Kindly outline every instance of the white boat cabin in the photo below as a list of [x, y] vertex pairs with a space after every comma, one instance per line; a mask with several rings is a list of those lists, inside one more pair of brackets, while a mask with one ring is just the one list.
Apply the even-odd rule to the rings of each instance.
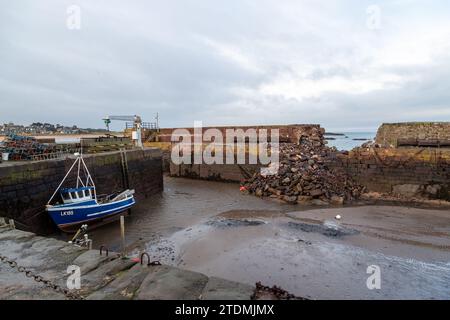
[[60, 191], [62, 199], [65, 205], [66, 204], [76, 203], [83, 202], [93, 200], [95, 197], [94, 191], [94, 187], [89, 186], [89, 187], [72, 188], [62, 189]]

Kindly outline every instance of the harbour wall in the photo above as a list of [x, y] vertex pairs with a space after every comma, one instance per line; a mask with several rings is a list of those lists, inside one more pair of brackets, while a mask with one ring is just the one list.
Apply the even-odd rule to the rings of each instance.
[[181, 177], [213, 181], [232, 182], [240, 182], [250, 177], [260, 169], [262, 165], [254, 164], [211, 164], [213, 165], [205, 164], [183, 164], [177, 165], [172, 162], [170, 164], [170, 175], [176, 177]]
[[[272, 125], [250, 126], [229, 126], [207, 127], [202, 127], [202, 135], [209, 129], [218, 129], [225, 139], [227, 130], [243, 130], [244, 132], [250, 129], [261, 130], [267, 130], [267, 135], [269, 140], [273, 129], [274, 130], [278, 130], [279, 134], [279, 138], [281, 142], [285, 142], [298, 143], [302, 137], [310, 137], [324, 134], [325, 130], [317, 124], [294, 124], [290, 125]], [[174, 131], [182, 129], [186, 130], [192, 137], [195, 133], [195, 129], [191, 127], [192, 128], [161, 128], [159, 134], [158, 138], [160, 142], [171, 142], [171, 138]]]
[[330, 167], [337, 170], [344, 170], [348, 176], [371, 191], [409, 197], [421, 197], [426, 198], [450, 200], [450, 149], [422, 148], [358, 148], [351, 151], [347, 154], [337, 153], [329, 162]]
[[[450, 149], [423, 148], [359, 148], [347, 153], [337, 152], [330, 154], [326, 164], [330, 169], [343, 171], [346, 175], [365, 187], [368, 191], [391, 194], [400, 196], [450, 200]], [[171, 161], [170, 168], [170, 175], [178, 177], [233, 182], [240, 182], [259, 171], [262, 166], [258, 164], [247, 164], [243, 165], [233, 164], [184, 164], [176, 165]]]
[[[16, 227], [19, 229], [43, 235], [47, 235], [56, 231], [56, 227], [45, 211], [45, 205], [73, 163], [75, 157], [69, 157], [65, 159], [26, 162], [9, 162], [0, 164], [0, 216], [14, 219]], [[123, 152], [117, 151], [84, 156], [84, 159], [96, 185], [98, 194], [108, 194], [119, 191], [129, 187], [136, 190], [136, 196], [138, 200], [163, 190], [162, 158], [160, 149], [148, 148], [141, 150], [128, 150]], [[67, 179], [67, 186], [75, 182], [76, 172]], [[125, 171], [122, 159], [126, 159], [127, 168]]]
[[421, 140], [428, 141], [433, 140], [450, 141], [450, 122], [408, 122], [406, 123], [385, 123], [380, 126], [377, 132], [376, 139], [376, 143], [386, 146], [390, 146], [398, 147], [398, 139], [415, 140]]

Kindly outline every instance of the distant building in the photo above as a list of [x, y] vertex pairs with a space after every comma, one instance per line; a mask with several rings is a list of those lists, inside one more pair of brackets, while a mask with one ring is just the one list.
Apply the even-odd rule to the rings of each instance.
[[87, 133], [95, 131], [107, 131], [104, 129], [82, 129], [75, 125], [71, 126], [65, 126], [58, 124], [54, 125], [49, 123], [45, 123], [35, 122], [28, 126], [21, 125], [17, 125], [11, 122], [0, 125], [0, 135], [17, 134], [37, 135], [42, 134], [46, 135], [55, 134], [76, 134]]

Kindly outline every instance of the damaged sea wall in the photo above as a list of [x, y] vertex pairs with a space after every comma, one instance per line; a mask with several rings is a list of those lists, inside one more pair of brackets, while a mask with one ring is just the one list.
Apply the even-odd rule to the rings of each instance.
[[[218, 129], [225, 138], [226, 136], [227, 130], [243, 130], [244, 132], [250, 129], [261, 130], [267, 130], [268, 139], [271, 136], [272, 130], [278, 130], [279, 134], [280, 142], [298, 143], [302, 137], [307, 137], [309, 138], [324, 134], [325, 130], [317, 124], [295, 124], [291, 125], [273, 125], [251, 126], [229, 126], [207, 127], [202, 127], [202, 135], [209, 129]], [[161, 128], [159, 134], [159, 142], [171, 142], [172, 133], [178, 129], [183, 129], [188, 131], [191, 136], [193, 136], [195, 132], [195, 128]]]
[[[169, 169], [171, 176], [182, 177], [197, 179], [231, 182], [240, 182], [251, 177], [263, 167], [258, 161], [259, 157], [258, 149], [253, 148], [246, 140], [245, 151], [245, 159], [244, 164], [238, 164], [236, 150], [232, 151], [235, 158], [233, 163], [227, 164], [225, 160], [223, 164], [174, 164], [170, 159], [170, 150], [166, 151], [166, 159], [170, 160]], [[272, 129], [279, 129], [280, 138], [280, 142], [299, 143], [304, 143], [301, 141], [308, 141], [319, 146], [324, 145], [324, 140], [323, 135], [325, 131], [320, 125], [300, 124], [295, 125], [273, 126], [257, 126], [249, 127], [245, 126], [229, 127], [218, 127], [225, 138], [227, 128], [235, 130], [241, 129], [245, 131], [249, 129], [264, 129], [268, 130], [268, 137]], [[169, 139], [171, 134], [174, 129], [161, 129], [161, 136]], [[226, 145], [222, 145], [224, 154], [222, 158], [226, 160]], [[191, 149], [191, 163], [194, 163], [194, 153]], [[251, 162], [249, 159], [251, 155], [258, 160]], [[192, 136], [194, 128], [187, 128]], [[204, 127], [203, 132], [209, 129]]]
[[[56, 227], [45, 211], [45, 205], [73, 163], [75, 157], [65, 159], [27, 162], [7, 162], [0, 164], [0, 216], [14, 219], [17, 228], [23, 230], [45, 235], [55, 231]], [[136, 190], [136, 196], [138, 200], [162, 191], [163, 187], [162, 162], [161, 150], [157, 149], [145, 149], [143, 150], [129, 150], [122, 153], [118, 151], [84, 156], [85, 161], [96, 185], [98, 194], [107, 194], [119, 191], [129, 187]], [[75, 176], [70, 176], [67, 182], [68, 186], [75, 180]], [[121, 160], [126, 158], [127, 170], [125, 170]]]
[[338, 170], [343, 170], [353, 179], [358, 183], [366, 187], [368, 191], [380, 192], [409, 197], [422, 197], [434, 199], [441, 199], [450, 200], [450, 149], [418, 148], [359, 148], [352, 151], [347, 154], [336, 154], [334, 160], [330, 161], [330, 166]]

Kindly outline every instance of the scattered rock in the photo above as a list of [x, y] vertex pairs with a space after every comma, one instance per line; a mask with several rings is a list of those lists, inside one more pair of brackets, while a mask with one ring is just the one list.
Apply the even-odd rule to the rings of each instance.
[[333, 195], [330, 200], [330, 203], [336, 205], [343, 205], [344, 201], [344, 197]]
[[330, 202], [319, 199], [313, 199], [311, 202], [311, 204], [319, 206], [325, 206], [330, 204], [328, 203]]
[[425, 190], [426, 193], [431, 196], [437, 196], [438, 194], [441, 190], [441, 186], [439, 185], [428, 185]]
[[396, 195], [411, 197], [417, 196], [421, 194], [424, 188], [420, 185], [410, 184], [403, 184], [401, 185], [397, 185], [393, 186], [393, 193]]
[[283, 196], [282, 200], [283, 199], [286, 202], [292, 204], [298, 203], [297, 202], [297, 196]]
[[253, 300], [308, 300], [307, 298], [301, 297], [296, 296], [277, 286], [270, 287], [262, 285], [261, 282], [257, 282], [255, 287], [254, 292], [251, 298]]
[[323, 193], [323, 191], [319, 189], [315, 189], [315, 190], [310, 191], [310, 196], [314, 197], [318, 197], [322, 195]]

